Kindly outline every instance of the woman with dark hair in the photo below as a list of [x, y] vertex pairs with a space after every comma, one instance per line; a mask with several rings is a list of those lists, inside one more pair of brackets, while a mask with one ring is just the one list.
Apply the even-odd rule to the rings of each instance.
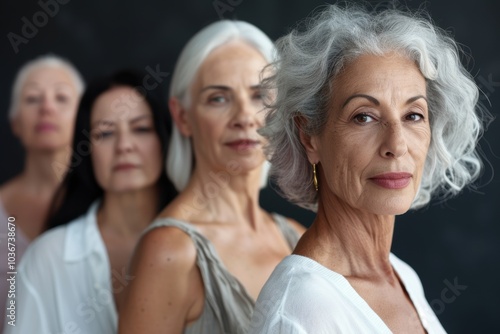
[[52, 229], [46, 232], [29, 247], [18, 269], [15, 326], [5, 325], [6, 333], [61, 333], [66, 332], [97, 333], [115, 333], [117, 329], [117, 307], [120, 303], [121, 293], [131, 278], [125, 275], [127, 264], [137, 241], [143, 230], [176, 193], [164, 173], [166, 149], [168, 143], [166, 111], [160, 107], [152, 91], [142, 95], [139, 91], [143, 76], [123, 71], [109, 77], [94, 82], [87, 89], [79, 105], [73, 143], [73, 154], [68, 173], [54, 199], [48, 225]]

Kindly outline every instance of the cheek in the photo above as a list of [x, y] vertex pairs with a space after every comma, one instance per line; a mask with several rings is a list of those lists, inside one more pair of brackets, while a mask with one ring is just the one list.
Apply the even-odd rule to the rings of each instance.
[[418, 161], [422, 163], [425, 161], [430, 147], [431, 137], [430, 131], [427, 126], [422, 128], [418, 129], [411, 133], [411, 137], [408, 143], [410, 148], [413, 153], [414, 158]]
[[28, 129], [35, 125], [37, 121], [36, 113], [35, 112], [31, 112], [28, 110], [20, 110], [17, 115], [17, 122], [20, 130]]
[[351, 197], [353, 190], [354, 192], [358, 188], [360, 177], [363, 171], [363, 165], [358, 161], [358, 157], [351, 154], [342, 150], [340, 150], [339, 154], [333, 154], [330, 160], [329, 164], [331, 167], [329, 171], [330, 175], [329, 176], [330, 180], [329, 183], [332, 187], [333, 191], [345, 198]]
[[216, 142], [220, 135], [225, 124], [225, 121], [223, 117], [214, 118], [210, 117], [206, 117], [202, 118], [198, 118], [192, 125], [193, 133], [193, 139], [200, 145], [206, 146]]
[[265, 118], [268, 112], [267, 111], [262, 109], [264, 107], [261, 107], [257, 113], [257, 117], [256, 117], [258, 125], [258, 127], [261, 127], [265, 125]]
[[17, 135], [21, 140], [21, 141], [25, 140], [29, 140], [35, 136], [35, 128], [37, 121], [34, 117], [29, 117], [25, 114], [23, 115], [18, 115], [18, 117], [16, 121], [15, 130]]
[[106, 189], [106, 180], [108, 179], [109, 171], [111, 164], [111, 159], [112, 155], [104, 146], [101, 142], [97, 148], [95, 146], [92, 150], [91, 155], [93, 171], [96, 178], [98, 184], [104, 189]]
[[75, 121], [76, 115], [75, 111], [71, 109], [70, 109], [62, 111], [59, 115], [58, 120], [61, 124], [62, 123], [70, 125], [73, 125], [74, 121]]
[[143, 144], [143, 151], [145, 156], [145, 160], [148, 166], [148, 170], [153, 174], [154, 174], [155, 178], [159, 177], [159, 176], [163, 169], [163, 159], [161, 150], [162, 148], [160, 143], [159, 138], [155, 137], [148, 141]]
[[370, 143], [370, 139], [359, 135], [354, 135], [347, 132], [337, 132], [331, 136], [322, 140], [323, 144], [320, 150], [322, 165], [332, 191], [344, 198], [357, 197], [357, 191], [362, 186], [360, 182], [363, 177], [365, 170], [370, 163], [374, 155], [373, 144]]

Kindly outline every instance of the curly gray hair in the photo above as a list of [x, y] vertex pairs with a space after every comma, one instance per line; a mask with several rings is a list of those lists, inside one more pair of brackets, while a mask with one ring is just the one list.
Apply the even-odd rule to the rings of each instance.
[[313, 211], [317, 211], [317, 194], [312, 183], [312, 169], [300, 140], [294, 118], [299, 115], [307, 121], [303, 131], [308, 135], [317, 135], [321, 133], [328, 117], [328, 102], [335, 92], [330, 83], [346, 64], [362, 54], [380, 55], [393, 51], [397, 52], [415, 61], [426, 80], [432, 138], [419, 190], [412, 204], [411, 209], [422, 207], [430, 201], [432, 195], [440, 195], [445, 198], [456, 194], [478, 177], [482, 168], [482, 163], [475, 146], [484, 129], [484, 121], [488, 116], [488, 112], [478, 104], [479, 91], [471, 76], [460, 62], [461, 51], [456, 42], [444, 31], [433, 25], [428, 18], [394, 9], [372, 12], [358, 6], [348, 5], [344, 8], [330, 4], [326, 9], [305, 22], [305, 31], [296, 30], [276, 41], [279, 61], [272, 64], [274, 75], [264, 81], [264, 86], [277, 91], [276, 99], [271, 103], [265, 126], [260, 132], [270, 141], [267, 150], [272, 166], [271, 173], [283, 196], [298, 205]]

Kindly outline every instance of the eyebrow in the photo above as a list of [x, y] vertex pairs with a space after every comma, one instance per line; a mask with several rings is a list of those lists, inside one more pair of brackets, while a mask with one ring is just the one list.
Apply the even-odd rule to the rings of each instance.
[[[200, 93], [211, 89], [228, 91], [232, 89], [228, 86], [220, 85], [210, 85], [201, 89]], [[262, 86], [259, 84], [255, 85], [250, 86], [250, 89], [254, 90], [258, 90], [262, 89]]]
[[[368, 100], [377, 106], [379, 106], [380, 102], [375, 98], [369, 95], [363, 94], [357, 94], [353, 95], [348, 98], [347, 99], [342, 106], [343, 109], [352, 99], [357, 98], [364, 98]], [[428, 104], [428, 101], [426, 97], [422, 95], [419, 95], [412, 97], [406, 101], [406, 105], [412, 103], [421, 98], [425, 100]]]
[[[98, 120], [93, 123], [92, 123], [91, 127], [102, 124], [103, 125], [111, 126], [115, 125], [115, 122], [113, 121], [102, 119], [104, 120]], [[143, 114], [136, 117], [129, 121], [129, 123], [136, 123], [146, 118], [152, 118], [152, 115], [147, 114]]]
[[142, 114], [144, 115], [140, 115], [131, 120], [130, 119], [130, 123], [135, 123], [147, 118], [152, 118], [152, 115], [148, 114]]
[[[44, 86], [44, 84], [42, 83], [36, 82], [30, 81], [32, 82], [28, 82], [23, 86], [27, 88], [33, 87], [34, 88], [39, 88]], [[53, 86], [58, 87], [67, 87], [72, 85], [68, 83], [63, 81], [59, 81], [61, 82], [55, 82], [53, 85]]]

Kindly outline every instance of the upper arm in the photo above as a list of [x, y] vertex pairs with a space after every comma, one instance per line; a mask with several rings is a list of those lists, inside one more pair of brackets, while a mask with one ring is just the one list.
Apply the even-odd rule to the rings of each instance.
[[120, 306], [119, 327], [119, 333], [182, 333], [185, 326], [193, 312], [193, 309], [203, 298], [203, 290], [200, 273], [196, 264], [196, 249], [190, 237], [178, 228], [170, 227], [162, 227], [152, 230], [143, 236], [138, 245], [132, 258], [130, 267], [131, 283], [126, 287], [124, 301]]

